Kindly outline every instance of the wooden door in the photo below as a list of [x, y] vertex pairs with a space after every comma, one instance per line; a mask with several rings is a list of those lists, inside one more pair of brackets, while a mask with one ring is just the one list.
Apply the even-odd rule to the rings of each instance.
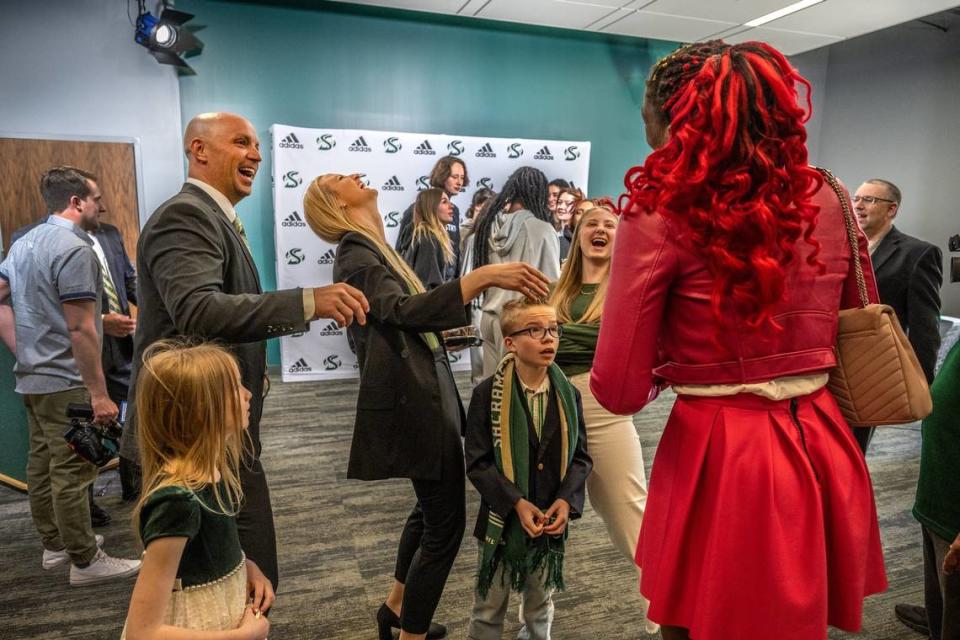
[[120, 229], [129, 256], [134, 262], [139, 229], [139, 218], [134, 147], [133, 142], [106, 142], [5, 138], [0, 138], [0, 229], [2, 233], [4, 254], [9, 250], [10, 238], [14, 231], [43, 217], [47, 214], [39, 189], [40, 178], [49, 169], [58, 165], [71, 165], [96, 175], [106, 210], [101, 219]]

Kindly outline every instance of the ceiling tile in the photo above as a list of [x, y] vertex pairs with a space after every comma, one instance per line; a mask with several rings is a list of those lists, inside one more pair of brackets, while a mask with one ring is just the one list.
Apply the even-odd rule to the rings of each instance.
[[828, 0], [822, 3], [772, 22], [767, 25], [772, 28], [847, 37], [857, 36], [951, 8], [956, 5], [958, 0], [915, 0], [895, 2], [878, 2], [874, 0]]
[[765, 42], [772, 45], [786, 55], [793, 55], [841, 41], [842, 37], [776, 29], [766, 27], [748, 28], [732, 36], [724, 36], [724, 40], [729, 43], [734, 44], [741, 42], [756, 40]]
[[616, 10], [606, 6], [554, 0], [491, 0], [476, 17], [565, 28], [579, 29], [600, 19]]
[[648, 4], [642, 9], [652, 12], [741, 24], [762, 16], [792, 4], [794, 0], [716, 0], [712, 1], [696, 0], [655, 0], [652, 4]]
[[633, 11], [610, 26], [595, 25], [604, 32], [641, 37], [645, 37], [684, 42], [690, 42], [702, 39], [715, 33], [738, 25], [730, 22], [691, 18], [657, 13], [646, 11]]

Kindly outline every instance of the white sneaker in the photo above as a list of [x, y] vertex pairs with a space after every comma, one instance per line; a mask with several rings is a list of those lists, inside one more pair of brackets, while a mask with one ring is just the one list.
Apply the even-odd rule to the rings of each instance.
[[[69, 555], [66, 550], [52, 551], [44, 549], [42, 560], [42, 568], [45, 570], [50, 570], [67, 562], [70, 560]], [[102, 535], [95, 535], [96, 545], [99, 549], [105, 540]]]
[[116, 578], [120, 578], [134, 575], [138, 573], [141, 565], [141, 560], [120, 559], [107, 555], [102, 549], [98, 549], [97, 553], [86, 568], [80, 568], [75, 565], [71, 565], [70, 574], [70, 586], [84, 586]]

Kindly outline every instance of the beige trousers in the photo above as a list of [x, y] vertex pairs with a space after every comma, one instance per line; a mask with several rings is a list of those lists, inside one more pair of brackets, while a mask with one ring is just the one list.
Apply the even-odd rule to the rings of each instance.
[[[618, 416], [607, 411], [598, 403], [589, 388], [590, 372], [570, 377], [571, 382], [581, 393], [587, 436], [587, 450], [593, 461], [593, 468], [587, 480], [587, 488], [590, 504], [603, 520], [607, 528], [609, 538], [617, 550], [634, 566], [636, 549], [647, 497], [647, 487], [641, 445], [631, 416]], [[656, 633], [657, 626], [647, 620], [647, 633]], [[648, 603], [641, 595], [644, 617]]]

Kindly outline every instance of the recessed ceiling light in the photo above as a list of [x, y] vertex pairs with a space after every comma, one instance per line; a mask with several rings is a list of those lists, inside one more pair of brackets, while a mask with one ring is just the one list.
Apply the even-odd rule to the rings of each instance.
[[745, 23], [744, 26], [751, 27], [757, 27], [804, 9], [824, 1], [825, 0], [802, 0]]

